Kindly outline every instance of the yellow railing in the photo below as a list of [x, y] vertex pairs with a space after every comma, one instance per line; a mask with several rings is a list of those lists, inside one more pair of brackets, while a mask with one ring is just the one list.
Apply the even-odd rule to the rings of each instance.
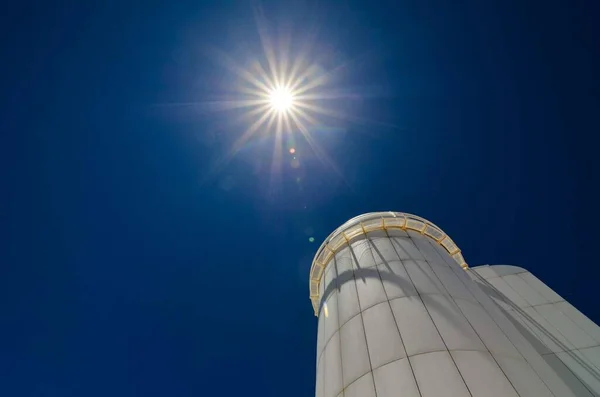
[[310, 271], [310, 297], [315, 314], [318, 315], [320, 295], [319, 285], [326, 266], [338, 251], [355, 239], [370, 232], [381, 230], [386, 231], [390, 229], [412, 230], [423, 234], [442, 246], [464, 270], [469, 267], [465, 262], [460, 250], [452, 240], [439, 227], [424, 219], [414, 215], [397, 212], [377, 212], [361, 215], [350, 220], [333, 232], [319, 248], [312, 263]]

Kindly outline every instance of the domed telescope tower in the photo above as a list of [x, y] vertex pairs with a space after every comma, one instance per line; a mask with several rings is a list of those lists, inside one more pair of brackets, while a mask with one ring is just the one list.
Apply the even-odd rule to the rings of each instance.
[[377, 212], [362, 215], [350, 220], [331, 233], [316, 253], [310, 272], [310, 298], [318, 322], [316, 388], [316, 397], [534, 397], [600, 396], [600, 328], [532, 274], [520, 267], [504, 265], [469, 267], [455, 242], [436, 225], [418, 216], [396, 212]]

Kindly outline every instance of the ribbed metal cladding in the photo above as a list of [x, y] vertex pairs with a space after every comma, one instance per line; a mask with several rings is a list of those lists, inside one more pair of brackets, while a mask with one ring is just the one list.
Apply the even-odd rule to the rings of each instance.
[[[529, 357], [525, 358], [510, 335], [515, 330], [503, 314], [492, 308], [494, 304], [443, 246], [419, 232], [394, 229], [368, 232], [338, 251], [326, 267], [319, 286], [319, 293], [316, 397], [325, 397], [452, 396], [463, 397], [554, 396], [531, 363], [542, 357], [534, 351], [525, 349]], [[519, 339], [517, 343], [528, 343]]]

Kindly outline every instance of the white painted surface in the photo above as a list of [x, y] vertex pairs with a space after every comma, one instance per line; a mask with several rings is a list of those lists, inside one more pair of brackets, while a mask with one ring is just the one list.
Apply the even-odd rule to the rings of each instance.
[[437, 397], [441, 396], [448, 397], [471, 397], [461, 376], [450, 355], [447, 351], [439, 351], [414, 356], [410, 358], [412, 364], [419, 389], [422, 397]]
[[[556, 396], [600, 396], [600, 328], [536, 277], [522, 268], [503, 265], [474, 268], [469, 272], [498, 308], [503, 308], [505, 316], [517, 326], [516, 332], [509, 330], [510, 326], [505, 324], [509, 338], [524, 356], [532, 368], [541, 378]], [[516, 384], [525, 384], [518, 381], [521, 376], [516, 372], [507, 377], [515, 376], [517, 380]], [[543, 359], [538, 359], [537, 354]]]
[[485, 266], [464, 272], [443, 248], [419, 233], [396, 230], [389, 239], [383, 230], [369, 234], [368, 239], [363, 238], [352, 242], [352, 249], [340, 249], [325, 271], [320, 291], [328, 309], [319, 311], [317, 349], [316, 395], [320, 397], [455, 396], [529, 397], [548, 396], [560, 397], [600, 395], [600, 328], [534, 276], [521, 268], [513, 266]]
[[419, 393], [417, 387], [409, 361], [406, 357], [378, 368], [374, 372], [374, 376], [376, 387], [378, 397], [395, 397], [399, 396], [408, 397], [419, 397]]

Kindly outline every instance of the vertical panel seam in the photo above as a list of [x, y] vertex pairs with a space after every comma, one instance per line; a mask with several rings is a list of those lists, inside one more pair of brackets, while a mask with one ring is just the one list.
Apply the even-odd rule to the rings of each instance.
[[[455, 361], [450, 352], [446, 343], [433, 319], [429, 310], [425, 304], [418, 290], [417, 289], [417, 293], [429, 317], [445, 347], [447, 352], [455, 367], [469, 394], [469, 395], [473, 396], [466, 382]], [[422, 254], [417, 245], [412, 238], [409, 232], [409, 238], [416, 249]], [[423, 256], [425, 260], [425, 256], [423, 255]], [[410, 278], [410, 275], [407, 276]], [[423, 261], [426, 262], [426, 260]]]
[[[388, 295], [382, 282], [382, 285], [388, 306], [390, 308], [390, 312], [395, 325], [398, 332], [398, 335], [401, 341], [402, 346], [405, 353], [405, 357], [409, 365], [413, 379], [420, 397], [422, 395], [414, 371], [413, 366], [411, 362], [403, 339], [396, 319], [394, 315]], [[394, 250], [398, 259], [404, 268], [404, 265], [393, 245], [387, 232], [387, 229], [385, 231], [388, 241]], [[376, 266], [377, 271], [379, 276], [381, 282], [381, 277], [378, 266]], [[410, 278], [405, 267], [406, 275]], [[413, 287], [417, 293], [416, 288], [413, 283]], [[369, 237], [367, 237], [371, 244]], [[408, 280], [412, 283], [412, 280]], [[386, 260], [382, 258], [382, 260]]]
[[[371, 361], [368, 343], [366, 335], [366, 330], [364, 324], [363, 312], [360, 301], [360, 297], [358, 293], [358, 287], [356, 283], [356, 276], [354, 266], [352, 269], [353, 273], [353, 277], [355, 281], [355, 286], [357, 299], [359, 307], [359, 313], [361, 321], [363, 328], [363, 334], [365, 342], [365, 346], [367, 351], [367, 358], [369, 363], [369, 367], [375, 395], [377, 397], [377, 388], [375, 382]], [[349, 250], [352, 251], [351, 245], [349, 243]], [[357, 268], [360, 269], [360, 268], [357, 262]], [[354, 260], [354, 255], [352, 257]]]
[[[463, 311], [451, 295], [449, 291], [441, 279], [433, 269], [433, 268], [427, 259], [425, 261], [427, 266], [431, 269], [431, 271], [435, 278], [437, 278], [439, 282], [442, 287], [447, 292], [449, 299], [459, 311], [462, 315], [467, 323], [473, 331], [484, 347], [492, 358], [498, 368], [504, 376], [511, 386], [515, 392], [518, 397], [519, 393], [514, 385], [502, 368], [479, 334], [476, 330]], [[473, 295], [463, 283], [463, 285], [467, 293], [471, 296], [477, 301]], [[459, 373], [461, 372], [456, 362], [454, 362], [455, 366], [456, 366]], [[416, 243], [415, 244], [415, 245], [419, 251], [420, 249]], [[421, 252], [424, 256], [425, 256], [425, 252]], [[451, 354], [450, 355], [455, 361]]]
[[338, 333], [339, 345], [339, 353], [340, 359], [339, 366], [340, 364], [341, 382], [341, 388], [340, 393], [344, 394], [343, 393], [344, 389], [345, 389], [343, 367], [343, 366], [341, 332], [340, 318], [339, 314], [340, 310], [339, 311], [340, 306], [339, 299], [340, 286], [338, 285], [338, 281], [339, 275], [336, 254], [333, 258], [333, 262], [336, 278], [335, 277], [336, 289], [336, 314], [338, 323], [338, 327], [336, 331]]
[[[429, 311], [424, 303], [421, 295], [413, 281], [407, 269], [405, 268], [407, 275], [414, 287], [418, 297], [419, 298], [429, 317], [431, 322], [435, 328], [447, 352], [455, 366], [455, 367], [469, 394], [469, 395], [473, 396], [467, 385], [450, 352], [446, 343], [443, 338]], [[414, 246], [418, 249], [418, 248], [412, 239], [409, 233], [409, 238]], [[415, 382], [418, 388], [418, 382], [415, 375]], [[403, 266], [405, 266], [402, 260], [401, 262]], [[416, 262], [416, 258], [412, 260]], [[394, 249], [396, 248], [392, 245]]]

